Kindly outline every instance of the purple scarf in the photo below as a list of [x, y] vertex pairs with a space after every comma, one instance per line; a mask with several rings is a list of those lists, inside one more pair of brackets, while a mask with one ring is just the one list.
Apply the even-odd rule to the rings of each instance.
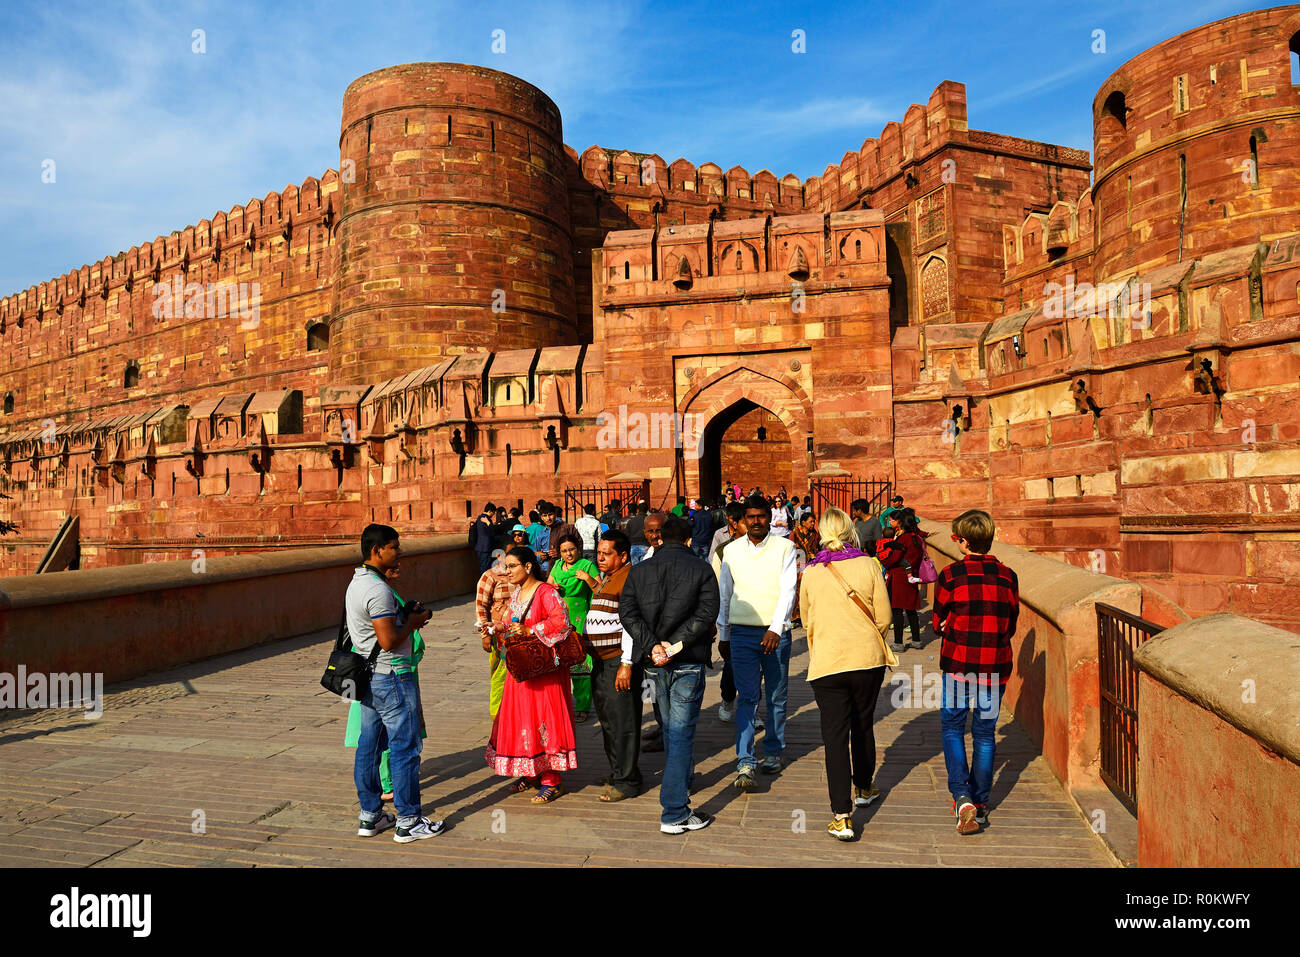
[[838, 550], [822, 549], [814, 558], [806, 563], [805, 567], [822, 564], [859, 557], [866, 557], [865, 553], [853, 546], [848, 545]]

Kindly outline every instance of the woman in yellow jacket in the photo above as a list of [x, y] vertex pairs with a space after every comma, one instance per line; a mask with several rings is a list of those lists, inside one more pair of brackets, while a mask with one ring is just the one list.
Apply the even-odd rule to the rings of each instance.
[[851, 815], [854, 806], [867, 806], [880, 796], [872, 781], [876, 761], [873, 718], [886, 666], [899, 664], [883, 638], [891, 625], [891, 607], [881, 564], [856, 548], [853, 525], [847, 513], [831, 507], [824, 512], [818, 527], [822, 549], [804, 568], [799, 601], [800, 613], [807, 635], [809, 658], [807, 678], [812, 686], [821, 721], [829, 792], [834, 818], [826, 830], [840, 841], [854, 837]]

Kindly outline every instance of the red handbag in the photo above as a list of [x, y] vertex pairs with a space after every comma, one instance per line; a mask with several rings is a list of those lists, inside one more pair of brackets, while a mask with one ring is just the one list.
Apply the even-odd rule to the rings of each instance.
[[[506, 669], [517, 682], [524, 682], [560, 669], [566, 669], [586, 660], [586, 654], [578, 633], [570, 626], [562, 639], [552, 647], [545, 644], [530, 631], [521, 636], [503, 635]], [[531, 604], [537, 598], [535, 593], [521, 616], [521, 621], [526, 620]]]

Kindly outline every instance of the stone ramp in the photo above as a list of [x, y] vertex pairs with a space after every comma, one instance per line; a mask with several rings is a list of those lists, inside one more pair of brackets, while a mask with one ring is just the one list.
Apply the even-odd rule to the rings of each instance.
[[[421, 768], [426, 812], [449, 820], [450, 832], [437, 839], [400, 847], [385, 836], [358, 839], [351, 752], [342, 746], [347, 707], [317, 684], [333, 635], [322, 631], [176, 669], [108, 689], [103, 717], [92, 721], [76, 710], [27, 713], [0, 723], [0, 866], [610, 865], [801, 866], [1114, 866], [1113, 858], [1051, 773], [1022, 729], [1002, 715], [990, 828], [972, 837], [956, 835], [947, 796], [937, 711], [893, 708], [887, 683], [877, 712], [878, 783], [883, 799], [853, 816], [861, 837], [841, 845], [823, 832], [830, 817], [817, 713], [806, 674], [806, 645], [795, 632], [785, 770], [775, 778], [760, 775], [760, 791], [747, 795], [734, 790], [734, 725], [719, 722], [717, 677], [708, 683], [697, 739], [695, 805], [717, 815], [716, 823], [704, 831], [677, 837], [659, 834], [657, 789], [663, 754], [642, 755], [642, 770], [652, 788], [638, 799], [607, 806], [597, 800], [606, 769], [596, 721], [579, 727], [579, 769], [564, 776], [571, 792], [547, 807], [504, 793], [505, 780], [490, 774], [482, 757], [488, 734], [486, 657], [472, 628], [473, 602], [469, 596], [439, 603], [426, 634], [422, 692], [429, 731]], [[900, 671], [937, 670], [938, 641], [931, 636], [925, 648], [904, 654]]]

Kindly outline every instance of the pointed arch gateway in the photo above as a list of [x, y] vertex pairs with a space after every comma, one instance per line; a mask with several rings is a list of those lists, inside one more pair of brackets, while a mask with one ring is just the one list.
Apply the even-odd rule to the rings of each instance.
[[[772, 461], [772, 479], [741, 484], [760, 484], [766, 489], [784, 483], [791, 494], [807, 485], [807, 473], [815, 468], [809, 448], [813, 434], [812, 401], [797, 381], [787, 376], [759, 370], [739, 362], [712, 375], [688, 392], [677, 408], [682, 415], [686, 438], [684, 452], [679, 461], [678, 485], [688, 497], [702, 495], [710, 499], [719, 494], [723, 479], [735, 477], [722, 474], [724, 441], [731, 455], [749, 454], [742, 443], [757, 441], [757, 435], [728, 435], [741, 420], [758, 421], [764, 411], [774, 418], [762, 448], [751, 445], [750, 451]], [[777, 463], [783, 459], [789, 470]]]

